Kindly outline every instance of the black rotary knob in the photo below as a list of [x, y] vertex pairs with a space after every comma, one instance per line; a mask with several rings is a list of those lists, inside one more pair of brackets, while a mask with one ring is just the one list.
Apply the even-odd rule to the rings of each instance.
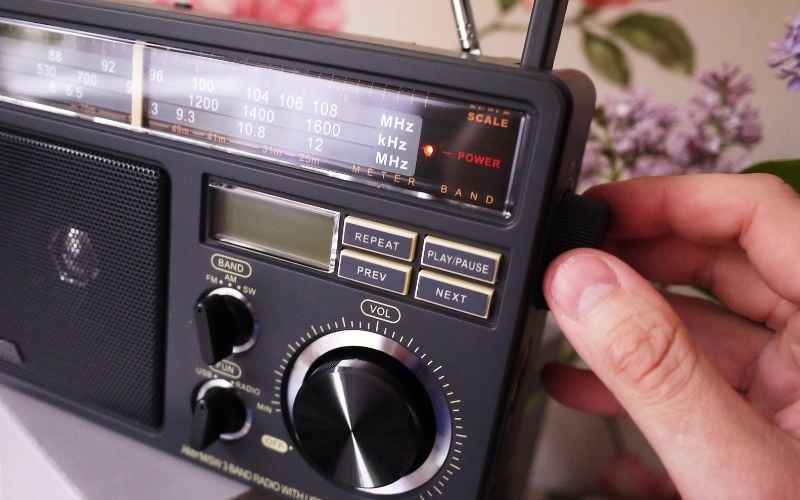
[[233, 388], [226, 382], [214, 380], [199, 387], [194, 398], [192, 407], [193, 415], [189, 441], [190, 446], [198, 450], [203, 450], [220, 439], [229, 440], [235, 440], [247, 433], [250, 425], [246, 406]]
[[254, 344], [257, 332], [255, 319], [250, 306], [244, 295], [235, 290], [228, 288], [220, 288], [205, 294], [198, 302], [195, 308], [195, 320], [199, 345], [202, 357], [207, 364], [212, 365], [226, 358], [234, 353], [242, 352]]
[[430, 456], [436, 434], [436, 421], [432, 404], [423, 386], [408, 368], [392, 357], [379, 351], [358, 347], [337, 349], [323, 356], [311, 366], [294, 400], [291, 416], [296, 439], [305, 455], [321, 472], [340, 485], [366, 490], [382, 487], [394, 482], [416, 470]]

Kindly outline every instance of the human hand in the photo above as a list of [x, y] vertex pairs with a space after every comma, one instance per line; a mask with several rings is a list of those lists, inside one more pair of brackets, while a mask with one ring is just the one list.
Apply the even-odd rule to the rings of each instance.
[[[548, 392], [562, 403], [589, 412], [606, 415], [629, 414], [658, 453], [681, 495], [686, 498], [796, 498], [800, 493], [800, 197], [779, 179], [765, 175], [713, 175], [648, 178], [599, 186], [587, 194], [609, 203], [612, 215], [607, 242], [609, 253], [584, 249], [570, 251], [552, 262], [545, 275], [544, 291], [555, 320], [593, 373], [558, 364], [548, 366], [543, 375]], [[696, 299], [660, 294], [649, 282], [701, 286], [712, 291], [727, 309]]]

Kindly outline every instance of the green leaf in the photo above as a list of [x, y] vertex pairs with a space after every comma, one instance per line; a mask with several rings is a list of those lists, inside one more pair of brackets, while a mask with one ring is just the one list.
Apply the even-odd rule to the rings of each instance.
[[597, 72], [609, 79], [613, 82], [622, 86], [626, 86], [630, 81], [630, 70], [627, 58], [621, 48], [613, 41], [590, 32], [583, 29], [583, 49], [591, 67]]
[[620, 18], [607, 27], [611, 33], [624, 40], [637, 50], [653, 58], [663, 67], [688, 74], [693, 74], [695, 69], [695, 52], [693, 43], [681, 25], [672, 18], [640, 12], [634, 12]]
[[778, 176], [790, 185], [800, 194], [800, 159], [794, 159], [792, 160], [775, 161], [760, 163], [752, 166], [742, 171], [742, 173], [768, 173]]
[[509, 10], [517, 4], [519, 0], [498, 0], [501, 11], [505, 12]]

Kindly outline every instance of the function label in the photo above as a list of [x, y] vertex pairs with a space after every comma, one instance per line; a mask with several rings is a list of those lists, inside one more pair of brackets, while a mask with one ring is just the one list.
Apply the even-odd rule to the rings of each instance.
[[417, 233], [407, 230], [355, 217], [349, 216], [345, 219], [343, 238], [343, 244], [376, 253], [409, 261], [413, 259], [417, 240]]
[[422, 265], [456, 274], [489, 283], [496, 283], [501, 257], [501, 253], [489, 251], [435, 237], [429, 236], [425, 238], [422, 259]]
[[339, 265], [339, 276], [343, 278], [399, 294], [403, 295], [407, 294], [410, 284], [411, 266], [376, 257], [350, 250], [342, 250]]
[[488, 318], [492, 299], [494, 292], [492, 288], [449, 277], [444, 275], [423, 270], [419, 273], [415, 298], [420, 300], [482, 318]]

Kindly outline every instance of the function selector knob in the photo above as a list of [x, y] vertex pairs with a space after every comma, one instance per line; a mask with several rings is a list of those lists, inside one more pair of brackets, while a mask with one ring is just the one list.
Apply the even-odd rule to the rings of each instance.
[[422, 485], [438, 473], [449, 452], [452, 435], [451, 417], [446, 399], [435, 378], [423, 363], [403, 346], [377, 334], [353, 330], [332, 333], [318, 339], [303, 351], [294, 362], [287, 384], [287, 412], [296, 442], [306, 458], [318, 471], [339, 485], [374, 494], [387, 495], [404, 493]]
[[203, 450], [220, 439], [230, 441], [243, 437], [249, 430], [251, 425], [249, 413], [245, 405], [229, 382], [218, 380], [212, 380], [202, 385], [198, 388], [194, 397], [192, 407], [193, 415], [189, 443], [195, 450]]
[[241, 353], [253, 346], [257, 338], [258, 326], [252, 308], [244, 295], [232, 288], [218, 288], [204, 295], [195, 306], [195, 321], [198, 340], [202, 357], [207, 364], [212, 365], [226, 358], [232, 354]]

